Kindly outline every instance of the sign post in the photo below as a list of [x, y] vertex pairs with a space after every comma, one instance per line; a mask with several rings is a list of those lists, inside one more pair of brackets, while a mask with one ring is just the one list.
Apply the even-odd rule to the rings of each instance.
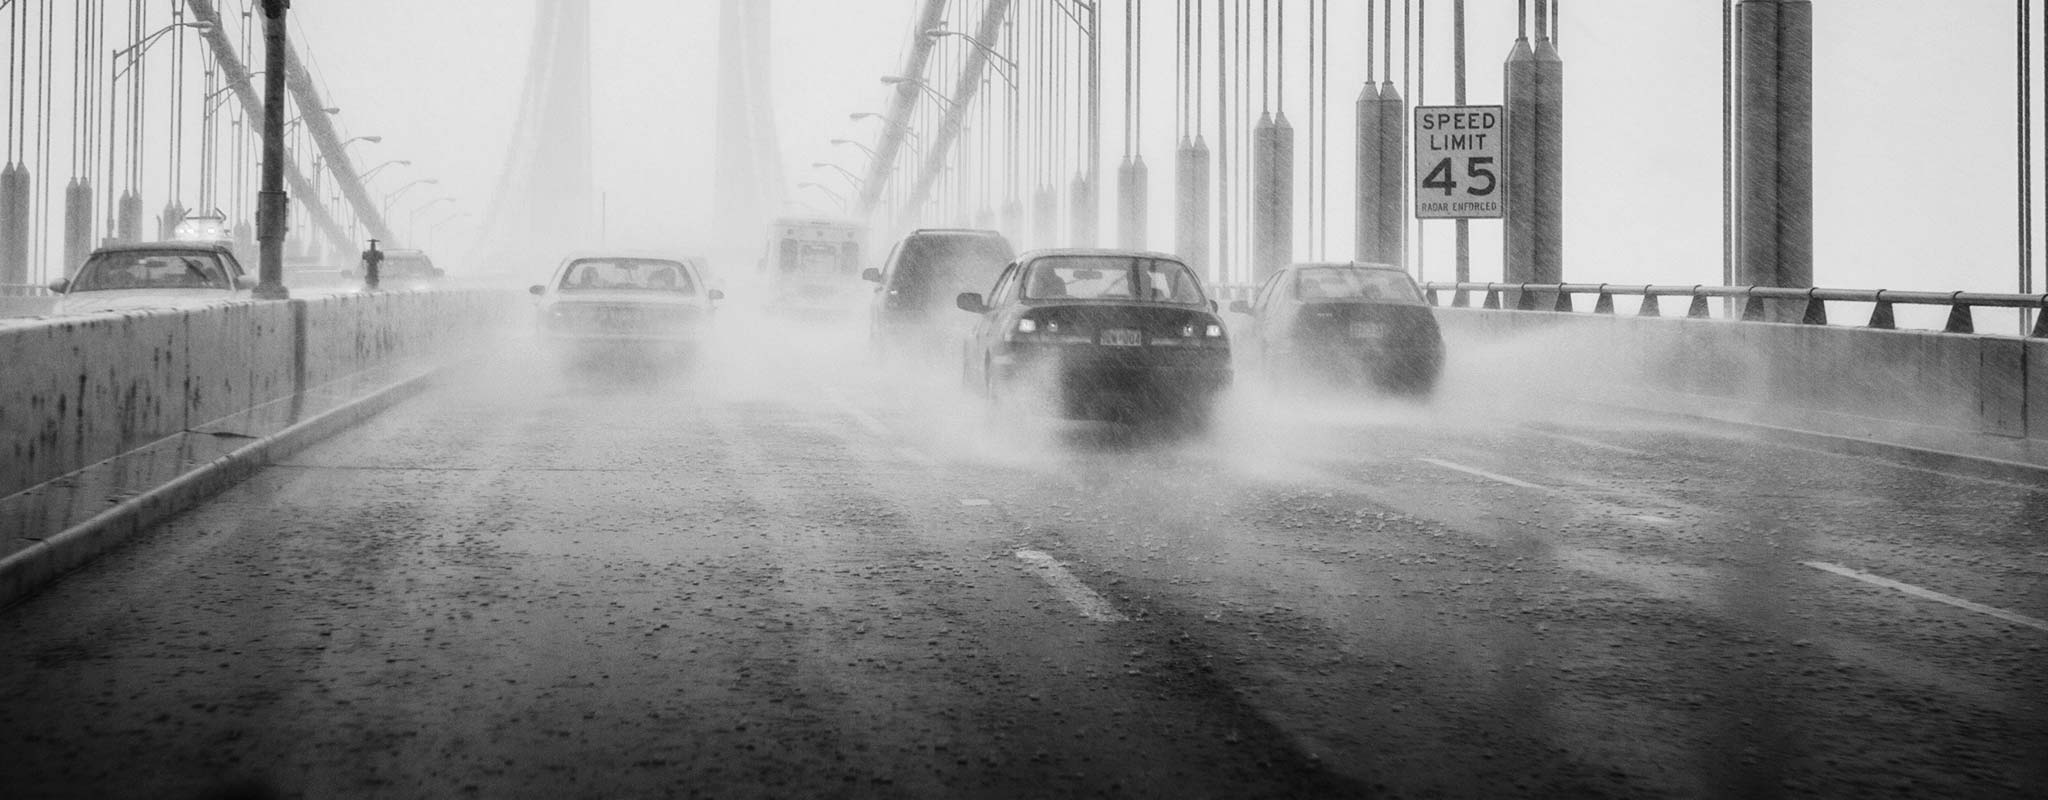
[[1506, 173], [1503, 163], [1506, 115], [1502, 106], [1417, 106], [1414, 111], [1414, 147], [1416, 176], [1415, 211], [1416, 219], [1497, 219], [1505, 216], [1506, 205], [1503, 184]]

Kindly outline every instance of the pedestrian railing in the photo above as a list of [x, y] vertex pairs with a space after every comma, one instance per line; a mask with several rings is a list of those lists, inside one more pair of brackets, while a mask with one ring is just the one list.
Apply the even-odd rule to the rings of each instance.
[[[1829, 325], [1827, 303], [1864, 303], [1873, 306], [1865, 328], [1896, 330], [1895, 305], [1942, 306], [1949, 308], [1944, 333], [1976, 333], [1973, 308], [1994, 308], [2048, 311], [2048, 295], [1952, 292], [1691, 285], [1443, 283], [1431, 282], [1423, 285], [1431, 306], [1441, 306], [1441, 294], [1451, 293], [1451, 307], [1469, 307], [1472, 295], [1483, 295], [1481, 309], [1564, 312], [1575, 312], [1575, 296], [1592, 295], [1594, 314], [1615, 314], [1616, 297], [1641, 297], [1637, 317], [1663, 317], [1662, 298], [1686, 298], [1685, 318], [1711, 319], [1709, 298], [1720, 298], [1740, 305], [1739, 320], [1756, 322], [1774, 319], [1810, 325]], [[2039, 314], [2031, 327], [2030, 337], [2048, 337], [2048, 314]], [[1776, 302], [1781, 313], [1773, 315], [1766, 309]]]
[[0, 284], [0, 297], [41, 297], [50, 296], [54, 294], [49, 287], [40, 285], [12, 284]]

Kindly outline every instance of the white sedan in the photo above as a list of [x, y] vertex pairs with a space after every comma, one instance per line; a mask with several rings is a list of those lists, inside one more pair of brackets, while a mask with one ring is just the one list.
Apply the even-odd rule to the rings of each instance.
[[661, 345], [691, 351], [706, 333], [722, 291], [706, 287], [698, 259], [613, 255], [579, 255], [563, 260], [548, 283], [529, 287], [537, 298], [538, 329], [547, 340], [590, 345]]
[[255, 279], [247, 275], [226, 245], [209, 242], [159, 242], [107, 246], [94, 251], [72, 277], [53, 283], [51, 288], [61, 294], [52, 311], [58, 314], [70, 314], [194, 308], [247, 299]]

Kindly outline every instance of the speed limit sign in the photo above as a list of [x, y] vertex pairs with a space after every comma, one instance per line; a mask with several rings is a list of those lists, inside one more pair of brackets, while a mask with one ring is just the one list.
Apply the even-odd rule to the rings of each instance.
[[1505, 116], [1503, 106], [1420, 106], [1414, 109], [1414, 148], [1416, 173], [1415, 212], [1418, 219], [1503, 218], [1505, 206], [1502, 182], [1505, 175], [1502, 158], [1505, 135]]

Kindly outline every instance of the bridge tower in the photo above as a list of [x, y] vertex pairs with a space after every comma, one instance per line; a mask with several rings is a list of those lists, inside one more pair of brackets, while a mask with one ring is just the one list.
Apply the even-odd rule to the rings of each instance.
[[722, 0], [716, 152], [714, 184], [721, 233], [749, 235], [761, 231], [785, 201], [782, 159], [771, 100], [770, 65], [770, 16], [773, 5], [769, 0]]
[[591, 0], [538, 0], [524, 87], [505, 163], [482, 228], [486, 263], [528, 274], [563, 252], [596, 244], [591, 238], [597, 227], [592, 161], [591, 90]]

